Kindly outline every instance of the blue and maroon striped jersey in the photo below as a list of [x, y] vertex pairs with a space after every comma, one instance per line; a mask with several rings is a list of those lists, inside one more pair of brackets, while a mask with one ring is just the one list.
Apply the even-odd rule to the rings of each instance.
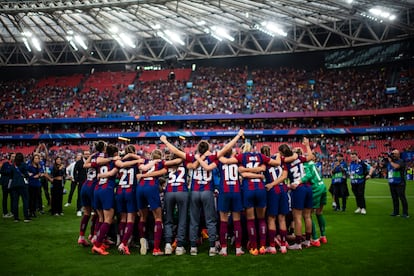
[[[107, 188], [115, 188], [116, 184], [116, 175], [106, 178], [103, 178], [99, 179], [98, 186], [107, 185]], [[106, 173], [110, 171], [117, 166], [115, 166], [115, 161], [110, 161], [110, 162], [106, 164], [99, 167], [99, 173], [104, 174], [102, 173]]]
[[[139, 186], [159, 186], [159, 177], [144, 177], [146, 178], [141, 178], [139, 182]], [[146, 172], [142, 172], [143, 174], [151, 172], [158, 171], [164, 168], [166, 168], [165, 163], [165, 161], [161, 161], [156, 163], [147, 171]], [[145, 159], [145, 160], [144, 164], [148, 164], [151, 160]]]
[[286, 163], [283, 156], [281, 158], [282, 164], [286, 166], [286, 168], [288, 171], [288, 178], [290, 182], [290, 183], [299, 182], [301, 181], [301, 179], [305, 174], [303, 163], [308, 161], [305, 156], [299, 156], [298, 159], [297, 159], [290, 163]]
[[[259, 153], [245, 152], [247, 153], [242, 153], [235, 156], [238, 161], [238, 164], [247, 168], [254, 168], [258, 167], [263, 164], [268, 164], [270, 160], [270, 158], [260, 153]], [[261, 190], [265, 189], [264, 185], [265, 185], [263, 180], [259, 178], [243, 178], [242, 185], [243, 183], [243, 188], [247, 190]]]
[[[283, 171], [283, 170], [282, 166], [279, 166], [275, 167], [268, 164], [266, 166], [266, 170], [264, 173], [266, 181], [266, 184], [271, 183], [281, 176]], [[276, 159], [275, 155], [270, 158], [272, 159]]]
[[[136, 176], [138, 173], [138, 168], [137, 164], [132, 166], [121, 168], [119, 169], [118, 178], [119, 178], [118, 189], [125, 189], [133, 187], [137, 185], [137, 180]], [[135, 159], [129, 159], [127, 160], [123, 160], [126, 161], [131, 161]]]
[[99, 153], [93, 153], [91, 159], [90, 158], [91, 167], [87, 169], [87, 177], [84, 183], [82, 184], [89, 186], [94, 186], [97, 184], [98, 180], [97, 178], [98, 172], [97, 158], [99, 155]]
[[168, 170], [168, 179], [166, 188], [166, 192], [188, 192], [187, 178], [188, 174], [187, 163], [188, 162], [184, 161], [177, 167], [169, 167]]
[[[214, 191], [214, 188], [212, 182], [212, 171], [208, 171], [203, 168], [202, 166], [198, 166], [197, 168], [193, 170], [191, 182], [191, 190], [194, 191]], [[211, 155], [206, 157], [205, 161], [208, 165], [215, 161], [214, 160], [218, 159], [216, 155]], [[194, 162], [195, 160], [194, 156], [190, 154], [186, 154], [186, 161], [190, 163]]]

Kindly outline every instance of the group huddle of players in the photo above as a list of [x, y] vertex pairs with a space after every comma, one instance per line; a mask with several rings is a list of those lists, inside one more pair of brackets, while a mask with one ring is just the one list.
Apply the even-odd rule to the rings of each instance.
[[[140, 254], [145, 255], [149, 249], [148, 237], [153, 240], [152, 255], [184, 255], [188, 249], [191, 255], [198, 255], [201, 228], [200, 219], [204, 219], [205, 235], [209, 242], [208, 256], [220, 255], [227, 256], [228, 236], [233, 236], [236, 256], [244, 255], [242, 244], [251, 255], [285, 253], [289, 250], [299, 250], [304, 247], [317, 246], [327, 242], [325, 234], [325, 222], [322, 212], [323, 207], [326, 203], [326, 189], [319, 172], [313, 162], [314, 156], [310, 148], [308, 139], [304, 137], [305, 155], [300, 148], [292, 149], [286, 144], [280, 145], [278, 153], [271, 155], [269, 146], [263, 146], [260, 153], [254, 152], [249, 142], [244, 143], [238, 154], [233, 148], [244, 133], [241, 129], [237, 135], [220, 150], [211, 153], [209, 143], [204, 140], [198, 142], [196, 154], [187, 153], [168, 141], [164, 135], [160, 139], [169, 150], [170, 154], [164, 157], [161, 150], [155, 149], [147, 159], [137, 155], [133, 145], [126, 146], [121, 158], [117, 147], [99, 140], [95, 145], [95, 150], [83, 165], [87, 170], [87, 178], [81, 189], [83, 212], [80, 228], [79, 244], [85, 246], [92, 244], [92, 252], [104, 255], [109, 254], [108, 250], [107, 236], [115, 215], [117, 216], [118, 251], [122, 254], [130, 254], [129, 248], [134, 236], [138, 234]], [[321, 236], [317, 235], [311, 216], [315, 209]], [[152, 233], [148, 235], [147, 222], [151, 210], [154, 220]], [[88, 222], [92, 218], [90, 241], [84, 237]], [[294, 229], [293, 240], [288, 244], [288, 236], [290, 229]], [[302, 234], [302, 223], [304, 219], [305, 238]]]

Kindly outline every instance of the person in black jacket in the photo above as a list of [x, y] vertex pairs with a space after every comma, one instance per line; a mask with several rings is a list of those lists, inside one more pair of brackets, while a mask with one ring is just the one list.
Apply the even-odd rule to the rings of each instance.
[[83, 167], [85, 162], [89, 157], [90, 155], [90, 151], [86, 149], [83, 153], [83, 157], [81, 153], [81, 159], [77, 160], [74, 166], [73, 175], [74, 178], [73, 181], [75, 183], [71, 189], [68, 200], [68, 205], [72, 204], [71, 203], [72, 197], [75, 189], [77, 189], [77, 216], [82, 216], [81, 207], [82, 207], [81, 200], [81, 196], [80, 194], [81, 188], [87, 177], [87, 169]]
[[9, 174], [12, 180], [10, 183], [10, 188], [12, 203], [12, 214], [13, 212], [15, 222], [19, 222], [19, 210], [18, 212], [19, 199], [20, 195], [22, 197], [23, 205], [24, 222], [30, 222], [31, 218], [29, 217], [28, 206], [28, 186], [29, 180], [28, 168], [24, 160], [24, 156], [22, 153], [18, 152], [15, 157], [14, 164], [10, 167]]
[[47, 178], [52, 182], [51, 191], [51, 214], [57, 216], [62, 216], [63, 214], [62, 208], [63, 202], [63, 191], [64, 183], [66, 176], [66, 170], [62, 162], [62, 158], [58, 156], [55, 160], [54, 164], [51, 170], [51, 175]]
[[[2, 202], [3, 214], [3, 218], [10, 218], [14, 215], [10, 212], [8, 212], [8, 198], [11, 197], [9, 186], [9, 182], [11, 179], [9, 174], [10, 168], [12, 165], [14, 161], [15, 157], [15, 153], [11, 153], [8, 160], [3, 163], [0, 170], [1, 177], [0, 182], [2, 186]], [[11, 203], [11, 198], [10, 201], [10, 211], [12, 210]]]

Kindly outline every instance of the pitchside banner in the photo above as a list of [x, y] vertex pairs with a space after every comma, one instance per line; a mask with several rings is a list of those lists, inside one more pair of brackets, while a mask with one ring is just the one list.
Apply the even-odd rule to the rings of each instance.
[[[165, 135], [168, 137], [177, 137], [181, 136], [186, 137], [197, 137], [201, 138], [216, 137], [231, 137], [237, 135], [238, 130], [230, 130], [228, 131], [184, 131], [162, 132], [119, 132], [97, 133], [81, 133], [37, 134], [26, 134], [4, 135], [0, 135], [0, 140], [24, 140], [69, 139], [116, 139], [117, 137], [134, 138], [149, 138], [153, 139]], [[364, 134], [369, 135], [374, 134], [400, 132], [414, 131], [414, 125], [408, 126], [381, 127], [369, 128], [337, 128], [303, 129], [270, 130], [245, 130], [245, 136], [295, 136], [318, 135], [341, 135]]]

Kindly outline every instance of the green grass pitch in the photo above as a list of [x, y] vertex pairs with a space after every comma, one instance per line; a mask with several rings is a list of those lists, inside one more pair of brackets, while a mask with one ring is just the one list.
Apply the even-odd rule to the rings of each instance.
[[330, 196], [324, 213], [326, 217], [328, 243], [318, 248], [310, 248], [299, 251], [289, 251], [285, 256], [279, 253], [275, 255], [255, 256], [246, 255], [237, 257], [232, 252], [226, 257], [219, 256], [209, 257], [206, 243], [200, 248], [198, 256], [191, 256], [187, 253], [183, 256], [163, 256], [155, 257], [151, 255], [141, 256], [138, 249], [131, 249], [131, 256], [120, 255], [115, 248], [110, 249], [110, 255], [106, 256], [93, 255], [89, 248], [82, 248], [77, 245], [80, 218], [76, 216], [74, 204], [64, 209], [65, 217], [40, 216], [29, 223], [16, 223], [11, 219], [0, 219], [0, 247], [2, 252], [0, 262], [0, 275], [157, 275], [332, 275], [414, 275], [414, 259], [413, 255], [414, 239], [414, 181], [407, 182], [407, 194], [411, 218], [391, 217], [392, 205], [388, 185], [384, 179], [370, 179], [366, 184], [367, 215], [354, 214], [355, 206], [355, 198], [350, 195], [346, 212], [334, 212], [331, 207], [332, 200]]

